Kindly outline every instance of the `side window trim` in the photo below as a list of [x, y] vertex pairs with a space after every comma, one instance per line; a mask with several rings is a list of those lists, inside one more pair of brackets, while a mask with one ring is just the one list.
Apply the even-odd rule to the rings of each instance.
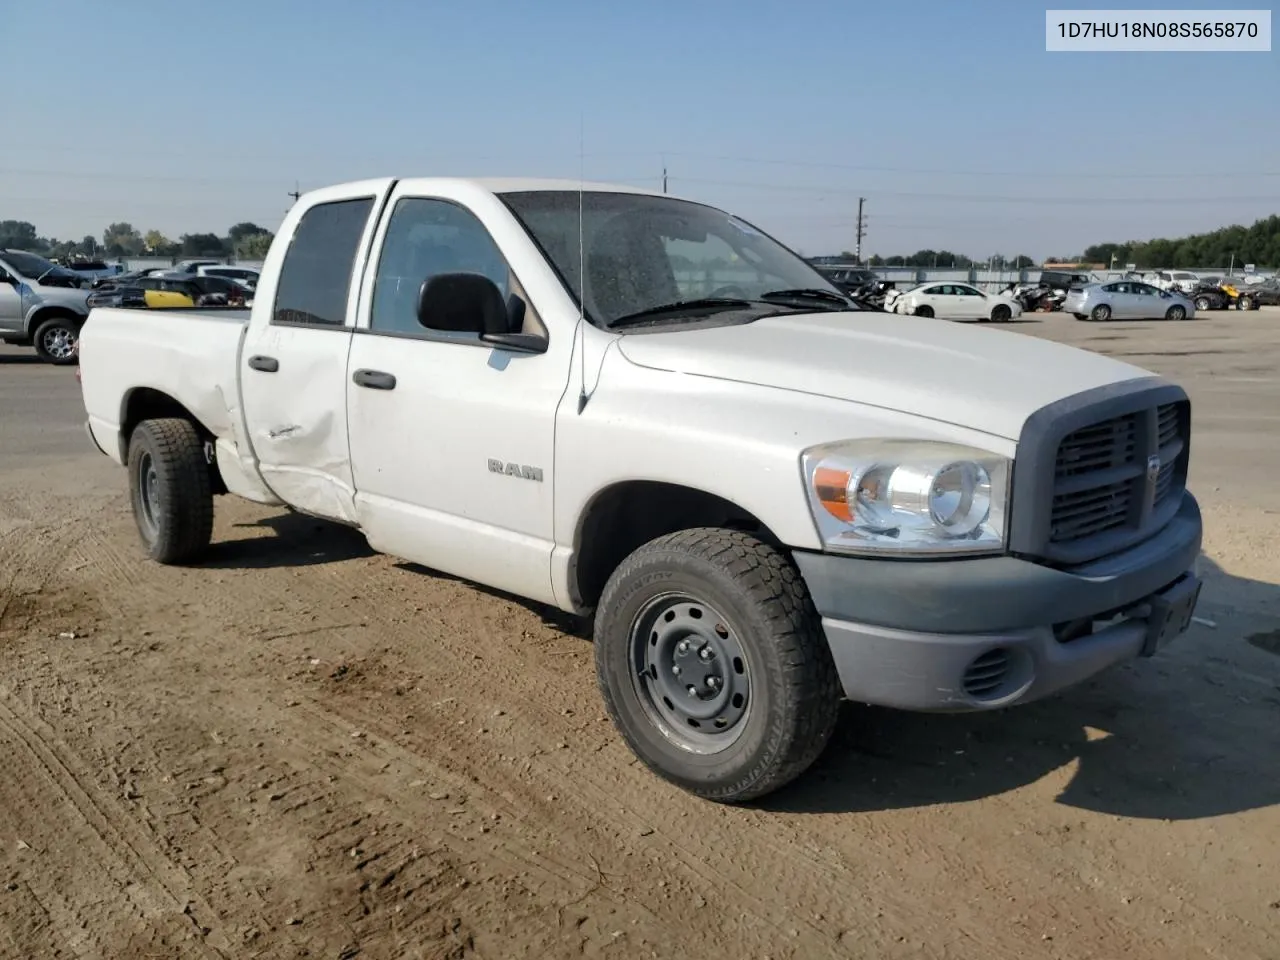
[[[332, 330], [350, 333], [355, 325], [351, 309], [353, 294], [358, 292], [358, 271], [363, 260], [361, 256], [365, 235], [369, 232], [371, 218], [381, 215], [383, 207], [378, 204], [379, 197], [373, 194], [364, 194], [357, 196], [336, 198], [317, 202], [306, 210], [295, 226], [283, 256], [270, 309], [269, 325], [274, 327]], [[281, 282], [299, 234], [306, 221], [306, 217], [318, 209], [347, 203], [368, 203], [368, 208], [359, 235], [352, 249], [352, 256], [347, 283], [347, 296], [341, 321], [337, 323], [282, 319], [278, 316], [281, 291]]]

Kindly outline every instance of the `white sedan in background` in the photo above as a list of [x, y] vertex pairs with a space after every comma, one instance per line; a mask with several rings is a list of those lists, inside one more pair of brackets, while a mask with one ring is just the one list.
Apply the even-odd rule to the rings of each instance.
[[885, 310], [900, 314], [949, 319], [1006, 322], [1021, 315], [1023, 306], [1016, 300], [1003, 294], [988, 294], [969, 284], [954, 282], [926, 283], [902, 292], [891, 301], [885, 303]]

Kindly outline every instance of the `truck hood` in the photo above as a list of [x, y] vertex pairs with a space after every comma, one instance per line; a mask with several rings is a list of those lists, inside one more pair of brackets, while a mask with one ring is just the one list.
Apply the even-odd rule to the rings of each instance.
[[1117, 382], [1151, 376], [1149, 371], [1093, 353], [1022, 334], [941, 320], [867, 312], [829, 312], [771, 317], [746, 324], [621, 335], [619, 349], [628, 361], [642, 367], [799, 392], [874, 406], [948, 423], [1016, 441], [1028, 416], [1046, 405], [1073, 394]]

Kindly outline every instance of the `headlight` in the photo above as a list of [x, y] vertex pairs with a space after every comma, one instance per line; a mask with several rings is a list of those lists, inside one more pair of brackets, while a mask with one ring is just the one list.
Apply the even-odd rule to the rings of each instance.
[[826, 548], [837, 552], [905, 555], [999, 553], [1004, 548], [1010, 466], [1008, 459], [976, 448], [932, 441], [870, 439], [823, 444], [802, 453], [802, 470], [811, 508]]

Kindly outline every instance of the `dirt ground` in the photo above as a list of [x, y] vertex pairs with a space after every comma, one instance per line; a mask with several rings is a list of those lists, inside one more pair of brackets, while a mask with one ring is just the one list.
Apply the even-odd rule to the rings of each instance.
[[167, 569], [142, 560], [124, 495], [125, 475], [88, 445], [73, 371], [37, 364], [22, 350], [0, 354], [0, 957], [13, 958], [520, 958], [582, 957], [822, 958], [1280, 958], [1280, 504], [1273, 493], [1280, 470], [1280, 312], [1211, 314], [1191, 323], [1084, 324], [1058, 315], [1014, 326], [1021, 333], [1075, 342], [1175, 377], [1193, 393], [1196, 426], [1192, 484], [1206, 511], [1205, 592], [1194, 630], [1157, 659], [1127, 665], [1051, 701], [981, 717], [925, 717], [847, 705], [833, 746], [803, 781], [750, 810], [705, 804], [655, 779], [634, 761], [602, 714], [583, 629], [558, 616], [370, 552], [358, 535], [230, 499], [218, 503], [215, 550], [201, 569]]

